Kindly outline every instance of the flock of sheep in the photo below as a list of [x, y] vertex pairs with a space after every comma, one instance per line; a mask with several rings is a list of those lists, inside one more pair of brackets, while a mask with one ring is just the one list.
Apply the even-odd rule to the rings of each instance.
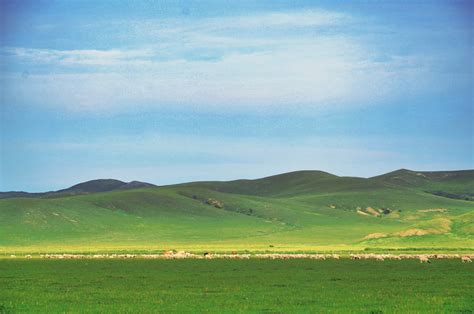
[[[80, 254], [41, 254], [37, 257], [48, 259], [131, 259], [135, 258], [150, 259], [248, 259], [252, 258], [259, 259], [312, 259], [319, 260], [334, 259], [338, 260], [344, 257], [337, 254], [281, 254], [277, 253], [265, 254], [238, 254], [236, 251], [231, 254], [212, 254], [207, 252], [203, 254], [196, 254], [183, 251], [173, 252], [175, 251], [167, 251], [162, 254], [96, 254], [92, 255]], [[369, 254], [349, 254], [351, 260], [374, 260], [379, 261], [390, 260], [417, 259], [422, 263], [431, 263], [432, 259], [460, 259], [464, 263], [471, 263], [474, 255], [444, 254], [426, 254], [416, 255], [404, 254], [400, 255], [386, 254]], [[24, 257], [29, 259], [34, 257], [31, 255], [25, 255]], [[16, 258], [16, 255], [11, 255], [12, 258]]]
[[418, 255], [404, 254], [400, 255], [384, 254], [351, 254], [350, 258], [354, 260], [369, 259], [373, 259], [379, 261], [383, 261], [386, 259], [396, 260], [409, 259], [419, 259], [420, 263], [431, 263], [431, 259], [456, 259], [460, 258], [463, 263], [468, 263], [472, 262], [472, 258], [474, 258], [474, 255], [467, 255], [461, 256], [458, 254], [424, 254]]

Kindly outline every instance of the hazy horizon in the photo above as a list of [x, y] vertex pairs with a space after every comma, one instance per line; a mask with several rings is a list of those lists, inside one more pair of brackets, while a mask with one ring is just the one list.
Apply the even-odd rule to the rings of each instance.
[[299, 1], [162, 1], [116, 2], [30, 1], [2, 1], [0, 5], [1, 31], [1, 118], [0, 191], [20, 190], [34, 192], [56, 190], [96, 178], [112, 178], [127, 181], [137, 180], [160, 185], [196, 181], [256, 178], [303, 169], [315, 169], [346, 176], [370, 177], [403, 168], [419, 171], [474, 169], [473, 100], [473, 4], [469, 1], [436, 1], [419, 3], [367, 2]]
[[[269, 177], [281, 175], [289, 173], [300, 172], [323, 172], [341, 177], [351, 177], [368, 179], [387, 174], [398, 171], [405, 170], [415, 172], [447, 172], [470, 171], [474, 171], [474, 169], [461, 169], [444, 171], [440, 170], [432, 171], [417, 171], [419, 170], [400, 168], [402, 169], [397, 169], [384, 173], [377, 174], [373, 176], [368, 177], [354, 176], [348, 176], [341, 174], [330, 173], [323, 170], [315, 169], [307, 169], [295, 170], [288, 172], [271, 174], [267, 176], [261, 177], [256, 177], [252, 178], [242, 177], [231, 178], [226, 180], [200, 180], [166, 183], [168, 184], [155, 184], [154, 182], [142, 182], [144, 183], [149, 183], [160, 187], [178, 184], [182, 184], [198, 182], [226, 182], [238, 180], [254, 180]], [[132, 180], [128, 181], [117, 178], [107, 177], [101, 178], [95, 178], [89, 179], [85, 181], [75, 183], [69, 186], [62, 187], [58, 190], [69, 188], [78, 184], [101, 180], [117, 180], [126, 183], [134, 182], [135, 181], [141, 182], [143, 181], [136, 180]], [[1, 192], [22, 192], [35, 193], [52, 192], [57, 190], [49, 189], [50, 190], [36, 191], [27, 191], [23, 190], [9, 191], [0, 191]]]

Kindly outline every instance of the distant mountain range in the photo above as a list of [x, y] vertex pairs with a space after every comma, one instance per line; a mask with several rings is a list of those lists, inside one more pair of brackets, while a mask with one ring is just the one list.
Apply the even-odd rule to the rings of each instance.
[[98, 179], [77, 184], [68, 188], [59, 190], [39, 193], [31, 193], [20, 191], [0, 192], [0, 199], [4, 198], [27, 197], [54, 197], [84, 194], [106, 192], [117, 190], [135, 189], [151, 187], [156, 187], [156, 185], [144, 182], [137, 181], [125, 182], [113, 179]]
[[[340, 177], [326, 172], [314, 170], [305, 170], [286, 173], [253, 180], [244, 179], [229, 181], [210, 181], [194, 182], [178, 184], [178, 186], [204, 186], [217, 191], [253, 195], [278, 195], [293, 194], [297, 189], [309, 192], [313, 190], [322, 191], [326, 190], [330, 191], [341, 190], [378, 188], [382, 186], [393, 186], [417, 188], [433, 194], [450, 198], [470, 200], [474, 200], [474, 187], [472, 183], [474, 176], [474, 170], [444, 171], [429, 172], [401, 169], [371, 178], [349, 177]], [[0, 192], [0, 199], [22, 197], [56, 197], [105, 192], [119, 190], [149, 188], [158, 186], [150, 183], [137, 181], [125, 182], [113, 179], [98, 179], [77, 184], [62, 190], [37, 193], [18, 191]]]

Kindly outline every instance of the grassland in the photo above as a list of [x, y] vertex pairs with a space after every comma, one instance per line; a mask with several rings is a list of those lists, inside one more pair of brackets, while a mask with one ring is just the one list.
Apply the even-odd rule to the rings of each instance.
[[308, 252], [366, 250], [381, 250], [472, 251], [474, 247], [474, 202], [461, 198], [451, 198], [432, 194], [439, 191], [457, 195], [471, 195], [474, 191], [474, 171], [431, 173], [422, 173], [403, 170], [370, 179], [341, 177], [318, 171], [301, 171], [255, 180], [241, 180], [226, 182], [206, 182], [78, 195], [35, 198], [13, 198], [0, 200], [0, 254], [22, 253], [73, 252], [152, 252], [172, 249], [194, 251], [267, 251], [286, 252], [303, 251]]
[[323, 261], [305, 260], [105, 260], [0, 260], [0, 313], [15, 312], [55, 313], [64, 312], [246, 312], [282, 312], [305, 313], [313, 312], [364, 313], [401, 313], [430, 312], [472, 313], [474, 306], [473, 296], [474, 268], [472, 264], [461, 264], [459, 260], [437, 260], [430, 264], [421, 264], [416, 260], [391, 261], [379, 262], [373, 261], [329, 260]]
[[[55, 260], [37, 259], [37, 253], [123, 253], [127, 252], [154, 253], [172, 249], [196, 252], [342, 252], [347, 258], [348, 252], [359, 251], [402, 253], [439, 252], [472, 254], [474, 248], [474, 171], [423, 173], [402, 170], [370, 179], [340, 177], [317, 171], [302, 171], [254, 180], [241, 180], [226, 182], [200, 182], [169, 186], [122, 189], [101, 192], [44, 194], [40, 197], [34, 196], [0, 199], [0, 313], [17, 312], [51, 313], [72, 312], [288, 312], [296, 313], [331, 312], [391, 313], [442, 312], [472, 313], [474, 306], [473, 288], [474, 276], [472, 264], [462, 264], [459, 259], [435, 260], [430, 264], [421, 264], [417, 259], [376, 261], [372, 260], [352, 261], [346, 258], [340, 260], [171, 260], [121, 259]], [[9, 258], [10, 254], [26, 255], [31, 253], [35, 256], [31, 259]], [[101, 182], [94, 182], [93, 187], [101, 189]]]

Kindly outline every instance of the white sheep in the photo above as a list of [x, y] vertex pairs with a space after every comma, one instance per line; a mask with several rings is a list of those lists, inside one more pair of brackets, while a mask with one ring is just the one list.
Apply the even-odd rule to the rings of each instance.
[[375, 256], [375, 260], [378, 261], [384, 261], [384, 257], [380, 255], [376, 255], [378, 256]]
[[431, 262], [428, 257], [424, 256], [421, 256], [419, 257], [420, 263], [431, 263]]

